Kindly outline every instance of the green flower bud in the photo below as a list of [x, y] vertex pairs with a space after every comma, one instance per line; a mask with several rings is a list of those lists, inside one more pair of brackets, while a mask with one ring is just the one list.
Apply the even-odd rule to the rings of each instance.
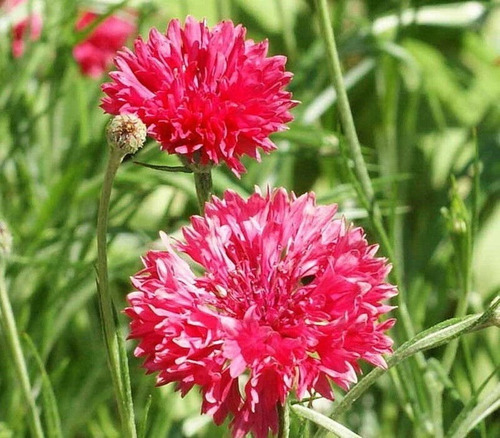
[[147, 133], [147, 129], [144, 123], [135, 115], [119, 115], [112, 119], [107, 128], [107, 139], [110, 146], [126, 154], [134, 154], [144, 145]]

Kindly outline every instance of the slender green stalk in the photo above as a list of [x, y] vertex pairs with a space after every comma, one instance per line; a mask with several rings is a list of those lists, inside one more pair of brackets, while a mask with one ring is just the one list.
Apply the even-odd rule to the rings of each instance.
[[340, 117], [351, 156], [354, 162], [355, 171], [359, 182], [360, 193], [357, 194], [367, 209], [374, 228], [380, 239], [383, 247], [394, 266], [394, 270], [399, 288], [398, 305], [406, 337], [410, 339], [414, 336], [415, 332], [404, 298], [402, 277], [397, 265], [398, 261], [394, 255], [393, 249], [382, 221], [380, 210], [376, 201], [374, 191], [362, 153], [343, 79], [339, 57], [331, 24], [326, 0], [314, 0], [319, 16], [320, 27], [326, 47], [327, 60], [334, 87], [337, 93], [337, 99]]
[[4, 275], [5, 275], [5, 261], [2, 254], [0, 254], [0, 314], [2, 326], [8, 348], [11, 355], [15, 371], [20, 384], [21, 389], [27, 405], [29, 426], [33, 437], [40, 438], [45, 437], [42, 427], [40, 419], [32, 392], [28, 371], [22, 349], [18, 331], [16, 325], [14, 316], [7, 292]]
[[[115, 321], [115, 312], [109, 290], [107, 255], [107, 231], [110, 199], [114, 178], [121, 162], [126, 153], [118, 149], [110, 148], [110, 154], [100, 197], [97, 224], [97, 247], [98, 251], [97, 270], [98, 295], [105, 341], [107, 349], [108, 361], [122, 424], [124, 436], [133, 438], [137, 437], [134, 415], [133, 404], [131, 396], [130, 383], [126, 358], [122, 359], [118, 339], [119, 334]], [[126, 370], [121, 369], [125, 366]]]
[[279, 418], [279, 425], [278, 438], [288, 438], [290, 431], [290, 410], [289, 405], [287, 400], [283, 407], [278, 401], [277, 407]]
[[371, 181], [361, 151], [360, 145], [355, 127], [351, 110], [343, 80], [342, 72], [334, 35], [330, 22], [327, 0], [315, 0], [320, 21], [320, 26], [327, 49], [326, 53], [327, 55], [328, 65], [333, 82], [334, 87], [337, 93], [340, 118], [355, 166], [355, 170], [361, 184], [364, 193], [369, 202], [373, 204], [374, 198], [374, 193]]
[[[458, 192], [455, 180], [452, 178], [452, 193], [450, 203], [450, 209], [448, 221], [450, 222], [451, 239], [454, 247], [456, 263], [456, 267], [458, 274], [458, 287], [460, 294], [454, 317], [460, 317], [466, 314], [469, 302], [469, 298], [472, 287], [472, 243], [473, 239], [472, 220], [467, 209]], [[448, 373], [450, 371], [455, 360], [458, 348], [458, 340], [450, 343], [446, 349], [443, 358], [443, 366]]]
[[194, 170], [194, 177], [197, 196], [200, 214], [204, 214], [204, 207], [209, 198], [212, 193], [212, 178], [210, 169], [205, 169], [201, 170]]

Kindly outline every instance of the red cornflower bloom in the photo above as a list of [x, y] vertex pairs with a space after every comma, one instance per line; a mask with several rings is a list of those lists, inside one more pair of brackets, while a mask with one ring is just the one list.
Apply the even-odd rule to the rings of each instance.
[[[42, 29], [42, 17], [37, 13], [33, 13], [15, 23], [12, 28], [12, 52], [14, 57], [17, 58], [23, 55], [25, 48], [25, 40], [27, 32], [29, 32], [28, 36], [31, 41], [35, 41], [40, 38]], [[0, 5], [6, 12], [10, 12], [24, 3], [26, 3], [26, 0], [6, 0], [5, 2], [1, 2]]]
[[[116, 53], [126, 42], [129, 37], [137, 31], [135, 21], [135, 17], [131, 16], [129, 20], [116, 15], [107, 18], [95, 28], [93, 32], [83, 41], [74, 47], [73, 52], [73, 56], [78, 63], [83, 74], [92, 77], [97, 78], [107, 71], [112, 64], [112, 60]], [[94, 22], [99, 16], [92, 12], [85, 12], [77, 22], [76, 27], [77, 30], [83, 30]]]
[[[205, 217], [193, 216], [190, 226], [183, 228], [184, 242], [170, 246], [165, 237], [166, 251], [150, 251], [143, 260], [145, 268], [131, 279], [137, 290], [127, 296], [131, 306], [124, 311], [132, 319], [130, 337], [141, 339], [134, 355], [145, 357], [144, 367], [150, 372], [158, 372], [157, 385], [175, 382], [184, 396], [195, 384], [201, 387], [203, 398], [202, 412], [211, 414], [218, 425], [230, 414], [232, 435], [240, 438], [250, 431], [258, 438], [267, 438], [269, 430], [276, 433], [278, 428], [277, 404], [283, 405], [289, 393], [294, 391], [299, 399], [312, 390], [330, 399], [334, 397], [330, 384], [331, 380], [344, 389], [357, 380], [358, 361], [363, 359], [377, 366], [386, 366], [382, 354], [391, 352], [392, 340], [383, 333], [394, 324], [394, 320], [378, 321], [379, 317], [393, 308], [381, 302], [397, 294], [396, 288], [384, 281], [390, 269], [385, 259], [375, 257], [377, 245], [367, 245], [362, 228], [353, 228], [341, 219], [333, 219], [337, 206], [316, 206], [313, 193], [296, 198], [281, 188], [264, 196], [256, 192], [246, 201], [234, 192], [227, 191], [222, 199], [215, 198], [205, 205]], [[184, 253], [203, 268], [203, 272], [198, 275], [179, 254]]]
[[271, 133], [283, 130], [292, 117], [288, 110], [296, 104], [284, 87], [290, 82], [292, 74], [285, 71], [286, 58], [282, 56], [267, 57], [268, 41], [257, 43], [245, 39], [246, 29], [240, 25], [235, 26], [231, 21], [223, 21], [210, 30], [205, 23], [188, 16], [183, 30], [178, 20], [171, 20], [165, 35], [153, 28], [146, 43], [140, 38], [135, 41], [135, 52], [125, 49], [114, 59], [118, 70], [109, 74], [114, 81], [103, 85], [103, 90], [107, 95], [102, 102], [102, 109], [111, 114], [134, 113], [147, 125], [149, 134], [161, 144], [161, 148], [169, 153], [182, 155], [188, 163], [211, 165], [224, 161], [238, 175], [246, 171], [239, 159], [244, 154], [260, 160], [259, 147], [266, 153], [276, 148], [274, 144], [268, 137]]

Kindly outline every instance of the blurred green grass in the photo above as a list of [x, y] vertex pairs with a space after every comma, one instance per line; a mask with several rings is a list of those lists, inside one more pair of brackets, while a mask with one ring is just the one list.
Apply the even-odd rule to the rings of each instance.
[[[473, 285], [467, 310], [479, 313], [500, 290], [500, 205], [500, 8], [497, 2], [474, 2], [342, 0], [334, 2], [334, 22], [356, 125], [399, 264], [403, 266], [408, 305], [414, 325], [419, 331], [454, 315], [460, 296], [460, 274], [456, 269], [456, 254], [441, 208], [450, 206], [450, 177], [456, 176], [458, 194], [472, 210], [474, 144], [477, 140], [481, 169], [478, 205], [478, 224], [473, 263]], [[96, 206], [106, 154], [104, 127], [108, 119], [99, 108], [101, 81], [82, 77], [70, 51], [78, 37], [73, 30], [79, 7], [97, 6], [104, 10], [114, 2], [34, 1], [43, 6], [44, 31], [39, 42], [29, 43], [24, 57], [12, 59], [6, 17], [0, 15], [0, 214], [14, 234], [14, 253], [6, 276], [18, 327], [31, 338], [52, 383], [62, 422], [64, 437], [119, 437], [120, 431], [101, 335], [94, 279]], [[371, 231], [366, 213], [358, 203], [340, 150], [343, 140], [311, 0], [230, 0], [138, 1], [122, 2], [140, 11], [140, 34], [146, 36], [151, 25], [164, 30], [169, 19], [189, 14], [213, 24], [221, 17], [246, 25], [249, 36], [259, 41], [268, 37], [272, 54], [286, 53], [295, 78], [290, 87], [299, 104], [289, 131], [273, 136], [279, 150], [264, 158], [260, 164], [247, 160], [248, 173], [238, 180], [225, 167], [214, 171], [215, 193], [230, 188], [246, 194], [256, 185], [285, 186], [299, 193], [313, 189], [321, 202], [337, 202], [343, 215]], [[155, 243], [160, 229], [174, 235], [196, 209], [196, 197], [190, 175], [157, 172], [134, 165], [129, 159], [120, 168], [112, 200], [110, 264], [113, 296], [120, 309], [125, 306], [124, 296], [132, 289], [127, 278], [140, 268], [140, 256]], [[398, 399], [394, 379], [384, 378], [340, 420], [364, 437], [431, 436], [433, 403], [408, 382], [401, 382], [420, 402]], [[182, 400], [172, 387], [154, 389], [154, 377], [144, 376], [138, 360], [129, 355], [137, 417], [142, 419], [148, 398], [152, 399], [146, 437], [227, 436], [227, 432], [199, 415], [199, 398], [195, 391]], [[465, 337], [449, 375], [441, 378], [444, 388], [443, 415], [445, 432], [488, 375], [496, 371], [484, 393], [499, 383], [499, 331], [491, 329]], [[0, 437], [28, 436], [24, 404], [0, 338]], [[175, 165], [178, 159], [163, 155], [152, 141], [134, 159], [138, 161]], [[493, 415], [478, 425], [469, 436], [499, 437], [500, 425]], [[40, 400], [41, 374], [28, 344], [24, 345], [36, 394]], [[443, 348], [425, 354], [440, 364]], [[299, 434], [299, 421], [294, 419], [293, 431]], [[127, 320], [120, 318], [125, 335]], [[397, 344], [406, 340], [397, 332]]]

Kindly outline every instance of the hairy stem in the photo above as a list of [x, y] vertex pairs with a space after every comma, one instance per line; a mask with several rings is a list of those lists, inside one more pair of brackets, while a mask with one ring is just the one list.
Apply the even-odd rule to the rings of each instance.
[[111, 148], [108, 164], [105, 175], [99, 203], [97, 226], [97, 247], [98, 251], [97, 268], [97, 277], [98, 295], [105, 341], [107, 350], [108, 364], [111, 372], [114, 390], [118, 405], [124, 436], [132, 438], [137, 437], [127, 361], [126, 357], [122, 358], [123, 353], [120, 349], [118, 329], [115, 320], [115, 312], [109, 290], [107, 255], [107, 230], [110, 198], [114, 179], [119, 166], [125, 154], [117, 149]]
[[194, 171], [194, 177], [197, 196], [200, 214], [204, 214], [204, 207], [209, 198], [212, 193], [212, 178], [210, 168], [202, 171]]
[[278, 438], [288, 438], [290, 431], [290, 415], [288, 401], [286, 401], [283, 407], [278, 401], [277, 406], [279, 421], [279, 425]]
[[[473, 170], [474, 174], [473, 181], [472, 205], [469, 217], [464, 218], [466, 225], [466, 231], [463, 239], [458, 239], [462, 243], [456, 246], [455, 251], [459, 261], [457, 267], [461, 275], [458, 280], [460, 288], [460, 296], [455, 313], [455, 317], [460, 317], [466, 314], [469, 303], [470, 294], [473, 288], [473, 278], [472, 274], [473, 268], [473, 258], [474, 242], [477, 232], [477, 223], [480, 169], [478, 143], [475, 132], [474, 133], [474, 155]], [[444, 354], [443, 363], [445, 370], [450, 371], [454, 363], [458, 348], [458, 340], [449, 344]], [[454, 184], [452, 189], [456, 191]], [[454, 196], [460, 196], [456, 192]]]
[[378, 236], [384, 249], [394, 266], [395, 274], [399, 288], [398, 305], [401, 318], [407, 339], [414, 337], [415, 331], [404, 298], [402, 277], [397, 265], [398, 261], [395, 257], [393, 249], [382, 221], [381, 212], [376, 200], [373, 188], [361, 150], [341, 70], [340, 60], [328, 11], [327, 0], [315, 0], [316, 6], [318, 12], [321, 32], [325, 43], [328, 66], [334, 87], [337, 93], [339, 114], [350, 154], [353, 160], [356, 175], [359, 183], [354, 186], [358, 189], [358, 195], [368, 212], [374, 229]]

